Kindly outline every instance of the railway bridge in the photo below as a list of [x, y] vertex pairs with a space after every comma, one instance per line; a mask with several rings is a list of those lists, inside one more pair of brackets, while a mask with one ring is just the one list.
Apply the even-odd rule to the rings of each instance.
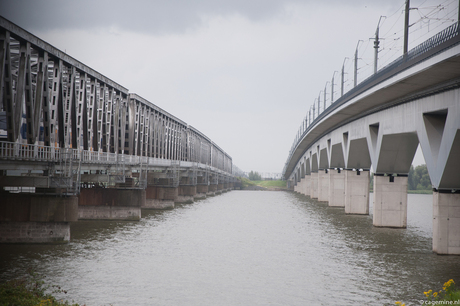
[[407, 219], [407, 196], [408, 172], [419, 144], [425, 158], [433, 189], [433, 251], [439, 254], [460, 254], [460, 45], [459, 24], [455, 23], [410, 51], [380, 70], [328, 105], [320, 103], [307, 114], [296, 136], [283, 170], [283, 175], [293, 190], [319, 200], [328, 202], [330, 206], [344, 207], [346, 214], [369, 214], [369, 197], [370, 169], [374, 172], [373, 189], [373, 225], [380, 227], [406, 228]]
[[231, 157], [207, 136], [185, 122], [75, 59], [0, 16], [0, 242], [38, 243], [67, 242], [70, 238], [70, 222], [84, 219], [127, 220], [140, 220], [142, 209], [172, 209], [175, 203], [191, 202], [195, 199], [213, 195], [232, 189], [237, 168], [233, 166]]

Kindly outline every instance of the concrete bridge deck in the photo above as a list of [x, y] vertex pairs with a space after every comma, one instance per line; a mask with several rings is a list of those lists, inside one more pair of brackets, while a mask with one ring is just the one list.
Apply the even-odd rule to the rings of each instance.
[[460, 54], [460, 43], [459, 26], [457, 22], [412, 50], [358, 85], [319, 114], [308, 114], [301, 127], [301, 133], [295, 140], [282, 173], [294, 190], [322, 201], [327, 201], [332, 206], [343, 206], [346, 213], [369, 214], [369, 170], [374, 171], [374, 203], [373, 220], [374, 226], [406, 228], [407, 212], [407, 176], [419, 143], [425, 158], [433, 187], [433, 250], [440, 254], [460, 254]]

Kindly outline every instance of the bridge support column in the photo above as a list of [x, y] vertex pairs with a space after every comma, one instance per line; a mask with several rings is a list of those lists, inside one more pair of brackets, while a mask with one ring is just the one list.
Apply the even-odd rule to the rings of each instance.
[[178, 194], [178, 187], [151, 186], [147, 186], [146, 191], [146, 198], [145, 203], [142, 207], [142, 209], [156, 209], [160, 210], [167, 209], [174, 209], [174, 204], [177, 198]]
[[305, 195], [307, 196], [311, 196], [311, 175], [306, 175], [305, 178]]
[[194, 202], [194, 198], [197, 192], [197, 190], [196, 185], [185, 185], [181, 186], [181, 184], [178, 188], [178, 196], [176, 200], [174, 201], [177, 203], [182, 203], [189, 204]]
[[70, 222], [78, 221], [78, 198], [75, 196], [65, 196], [61, 197], [33, 194], [16, 194], [2, 193], [0, 196], [2, 200], [0, 207], [0, 243], [50, 243], [57, 244], [70, 242]]
[[210, 184], [209, 186], [208, 184], [208, 189], [207, 196], [214, 196], [216, 194], [217, 188], [217, 184]]
[[329, 169], [329, 206], [344, 207], [345, 205], [345, 175], [343, 171], [339, 170]]
[[300, 186], [298, 181], [294, 186], [294, 191], [297, 193], [299, 193], [299, 190]]
[[197, 194], [195, 198], [196, 199], [201, 199], [206, 198], [206, 196], [208, 192], [208, 185], [198, 185], [196, 186]]
[[373, 218], [373, 225], [380, 227], [387, 227], [406, 228], [407, 224], [407, 190], [408, 176], [390, 176], [374, 175], [374, 189]]
[[318, 199], [318, 172], [312, 172], [311, 175], [311, 198], [314, 199]]
[[324, 202], [328, 202], [329, 200], [329, 196], [328, 198], [329, 192], [329, 173], [327, 169], [322, 169], [318, 171], [318, 201]]
[[141, 217], [141, 207], [145, 207], [146, 197], [146, 191], [142, 189], [129, 189], [107, 188], [82, 188], [80, 194], [78, 204], [78, 218], [81, 220], [123, 220], [138, 221]]
[[303, 179], [302, 177], [300, 184], [301, 188], [300, 193], [304, 195], [306, 195], [306, 184], [307, 180], [306, 175]]
[[221, 194], [223, 191], [223, 185], [222, 183], [218, 183], [217, 185], [216, 192], [214, 193], [218, 194]]
[[437, 191], [433, 191], [433, 237], [432, 241], [433, 247], [433, 252], [439, 254], [460, 255], [460, 193], [452, 193], [450, 192], [446, 193]]
[[369, 171], [362, 171], [344, 170], [345, 178], [345, 204], [345, 214], [360, 214], [369, 215], [369, 187], [370, 179]]

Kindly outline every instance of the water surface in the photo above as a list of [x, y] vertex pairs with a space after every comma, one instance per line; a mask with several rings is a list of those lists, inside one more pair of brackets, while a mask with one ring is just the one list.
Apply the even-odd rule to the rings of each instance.
[[418, 305], [424, 291], [431, 289], [439, 290], [444, 282], [451, 278], [460, 283], [460, 256], [438, 256], [431, 251], [432, 213], [432, 195], [408, 195], [408, 229], [376, 228], [372, 226], [372, 216], [345, 215], [343, 208], [333, 208], [304, 196], [289, 192], [251, 191], [234, 191], [179, 207], [169, 211], [144, 211], [140, 222], [81, 221], [72, 225], [72, 239], [68, 245], [0, 245], [0, 271], [2, 280], [23, 274], [28, 268], [32, 268], [41, 275], [46, 275], [46, 282], [60, 285], [69, 292], [63, 298], [88, 305], [384, 305], [400, 300], [410, 305]]

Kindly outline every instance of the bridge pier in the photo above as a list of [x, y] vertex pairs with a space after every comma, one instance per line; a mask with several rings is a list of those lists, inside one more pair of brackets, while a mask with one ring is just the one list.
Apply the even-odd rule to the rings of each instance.
[[174, 187], [156, 186], [147, 186], [146, 190], [146, 197], [145, 204], [140, 208], [145, 209], [156, 209], [160, 210], [167, 209], [173, 209], [178, 195], [178, 188]]
[[310, 197], [311, 195], [311, 184], [312, 178], [311, 180], [311, 175], [306, 175], [305, 178], [305, 184], [304, 182], [305, 188], [305, 195]]
[[311, 198], [314, 199], [318, 199], [318, 179], [319, 175], [318, 172], [311, 172]]
[[318, 172], [318, 201], [324, 202], [328, 202], [329, 200], [329, 173], [327, 169], [320, 169]]
[[299, 190], [298, 188], [298, 193], [305, 195], [305, 189], [306, 181], [306, 177], [302, 177], [304, 178], [301, 178], [299, 184], [298, 182]]
[[217, 184], [210, 184], [209, 183], [208, 188], [207, 196], [215, 196], [217, 189]]
[[345, 205], [345, 176], [344, 172], [339, 169], [338, 170], [334, 169], [329, 169], [329, 193], [328, 197], [329, 201], [329, 206], [344, 207]]
[[146, 191], [142, 189], [137, 189], [129, 188], [125, 189], [115, 188], [81, 188], [80, 195], [78, 201], [78, 220], [115, 220], [138, 221], [141, 217], [141, 207], [145, 207], [146, 197]]
[[433, 236], [432, 243], [433, 251], [438, 254], [460, 255], [460, 192], [452, 193], [451, 191], [445, 192], [441, 192], [437, 190], [433, 190]]
[[206, 198], [206, 196], [209, 190], [208, 189], [208, 181], [207, 176], [203, 175], [202, 176], [198, 176], [197, 179], [196, 192], [195, 199], [202, 199]]
[[14, 194], [3, 192], [1, 193], [2, 203], [0, 206], [0, 243], [51, 243], [53, 244], [66, 243], [70, 241], [70, 222], [78, 221], [78, 198], [75, 196], [56, 196], [36, 194]]
[[369, 171], [362, 171], [344, 170], [345, 178], [345, 184], [344, 188], [345, 192], [344, 202], [346, 214], [360, 214], [369, 215], [369, 177], [370, 179]]
[[180, 203], [189, 204], [194, 202], [194, 198], [197, 192], [197, 190], [196, 185], [180, 185], [178, 188], [178, 196], [176, 200], [175, 201], [176, 203]]
[[407, 224], [407, 190], [408, 176], [386, 176], [374, 174], [374, 190], [373, 213], [373, 225], [379, 227], [387, 227], [406, 228]]

